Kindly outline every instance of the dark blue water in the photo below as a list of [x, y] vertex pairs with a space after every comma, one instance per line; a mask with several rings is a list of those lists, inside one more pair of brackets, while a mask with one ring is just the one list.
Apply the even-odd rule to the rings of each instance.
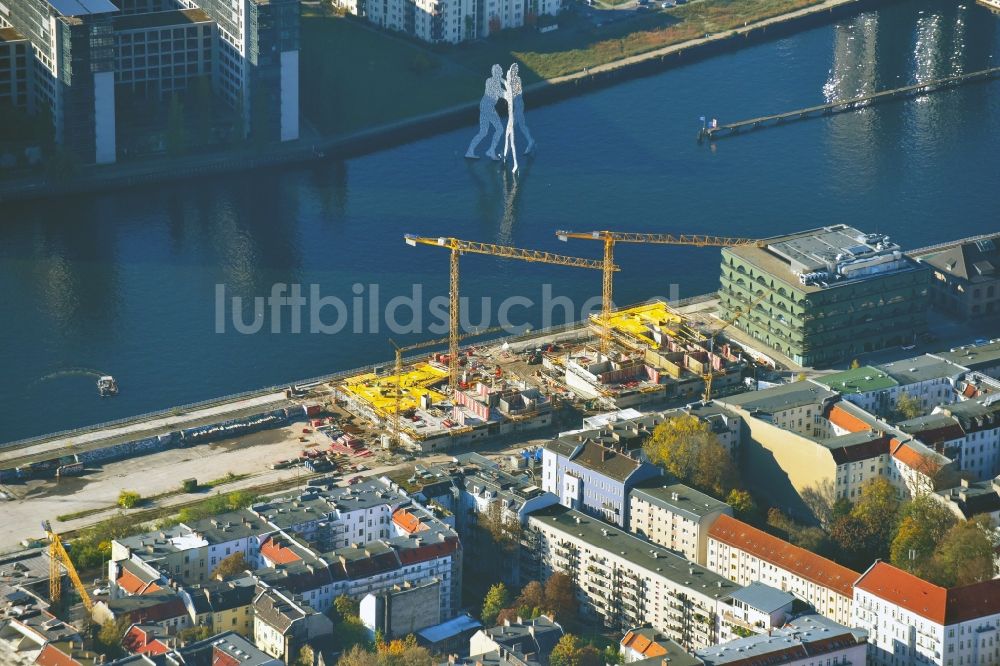
[[[925, 0], [897, 4], [827, 26], [537, 110], [528, 105], [528, 121], [540, 147], [516, 183], [490, 162], [468, 163], [462, 157], [472, 127], [346, 162], [156, 186], [76, 199], [5, 206], [0, 213], [0, 441], [136, 414], [378, 361], [391, 356], [384, 320], [376, 332], [353, 333], [354, 321], [337, 335], [289, 333], [287, 311], [279, 333], [238, 334], [228, 321], [224, 335], [216, 332], [216, 284], [225, 284], [229, 296], [267, 296], [275, 282], [312, 284], [352, 305], [352, 285], [379, 284], [382, 303], [421, 284], [425, 302], [423, 335], [399, 336], [406, 341], [442, 335], [425, 301], [447, 292], [447, 254], [439, 249], [407, 247], [401, 234], [447, 235], [597, 257], [601, 248], [590, 242], [559, 243], [552, 233], [558, 228], [703, 232], [755, 237], [842, 222], [890, 234], [906, 248], [995, 230], [1000, 147], [1000, 83], [978, 85], [701, 145], [694, 141], [700, 115], [735, 120], [988, 66], [1000, 60], [997, 18], [975, 4]], [[462, 294], [471, 297], [472, 324], [480, 320], [480, 297], [491, 296], [493, 318], [503, 297], [523, 294], [537, 306], [511, 310], [511, 321], [542, 324], [543, 283], [579, 308], [601, 289], [597, 272], [464, 256]], [[618, 303], [671, 294], [670, 284], [678, 284], [681, 298], [712, 290], [717, 286], [718, 250], [656, 246], [619, 246]], [[94, 373], [114, 373], [123, 390], [116, 399], [101, 400], [95, 392]]]

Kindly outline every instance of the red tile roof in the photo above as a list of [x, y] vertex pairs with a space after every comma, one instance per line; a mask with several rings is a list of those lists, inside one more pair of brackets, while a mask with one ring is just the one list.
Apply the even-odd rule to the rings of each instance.
[[873, 565], [858, 582], [856, 587], [938, 624], [945, 626], [1000, 613], [1000, 579], [949, 589], [935, 585], [887, 563], [880, 561]]
[[829, 411], [828, 419], [834, 424], [852, 433], [861, 432], [867, 430], [871, 430], [871, 427], [865, 422], [837, 404], [834, 404]]
[[157, 591], [161, 589], [154, 581], [145, 582], [126, 569], [122, 568], [115, 583], [129, 595], [142, 595]]
[[829, 588], [848, 598], [853, 598], [853, 585], [860, 574], [836, 563], [760, 530], [727, 515], [720, 515], [711, 526], [708, 533], [711, 538], [740, 549], [816, 584]]
[[631, 649], [646, 658], [650, 658], [660, 656], [667, 654], [667, 650], [662, 645], [655, 641], [648, 638], [640, 633], [629, 631], [621, 642], [622, 645]]
[[298, 561], [302, 558], [288, 547], [274, 541], [270, 536], [261, 546], [261, 555], [276, 565], [287, 564]]
[[912, 469], [925, 474], [934, 474], [940, 470], [941, 465], [932, 458], [919, 452], [907, 443], [900, 442], [894, 438], [891, 443], [892, 448], [891, 455], [904, 464]]
[[448, 555], [458, 550], [458, 543], [457, 539], [450, 538], [445, 541], [423, 544], [415, 548], [406, 548], [399, 551], [399, 559], [402, 564], [407, 565], [427, 561]]
[[80, 666], [81, 662], [66, 654], [50, 643], [45, 645], [36, 658], [35, 664], [41, 666]]
[[856, 587], [872, 594], [939, 624], [944, 624], [947, 595], [947, 590], [884, 562], [876, 562], [858, 581]]
[[422, 523], [415, 515], [402, 508], [398, 508], [393, 513], [392, 519], [395, 524], [407, 534], [411, 534], [418, 531], [427, 530], [427, 526]]

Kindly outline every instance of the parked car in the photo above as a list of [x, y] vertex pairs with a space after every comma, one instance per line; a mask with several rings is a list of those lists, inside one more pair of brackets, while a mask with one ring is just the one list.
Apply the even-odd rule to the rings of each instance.
[[99, 587], [93, 589], [92, 596], [105, 596], [109, 595], [110, 590], [106, 587]]
[[362, 481], [363, 477], [359, 475], [351, 478], [347, 481], [348, 486], [349, 485], [354, 485]]

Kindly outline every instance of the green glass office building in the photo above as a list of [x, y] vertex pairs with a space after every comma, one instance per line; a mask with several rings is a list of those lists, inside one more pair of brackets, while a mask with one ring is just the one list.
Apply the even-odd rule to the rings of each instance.
[[733, 325], [760, 342], [760, 351], [776, 350], [801, 366], [823, 367], [845, 362], [862, 353], [909, 343], [926, 330], [926, 312], [928, 304], [929, 271], [902, 253], [899, 247], [882, 234], [867, 234], [846, 225], [837, 225], [764, 240], [761, 244], [726, 248], [722, 250], [720, 314], [725, 320], [745, 311], [750, 303], [760, 298], [751, 312], [742, 315]]

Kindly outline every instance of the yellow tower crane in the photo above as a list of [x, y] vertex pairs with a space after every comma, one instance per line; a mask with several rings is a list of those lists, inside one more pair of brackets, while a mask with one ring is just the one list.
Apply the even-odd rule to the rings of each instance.
[[[424, 341], [401, 347], [392, 338], [388, 339], [395, 352], [395, 400], [392, 427], [393, 444], [398, 447], [400, 443], [400, 438], [399, 415], [400, 417], [402, 360], [404, 353], [420, 349], [441, 345], [450, 341], [450, 337], [439, 338], [439, 339]], [[474, 331], [459, 335], [460, 340], [501, 331], [502, 327], [497, 326], [482, 330]]]
[[73, 584], [80, 596], [85, 607], [89, 613], [93, 613], [94, 605], [73, 564], [63, 544], [59, 535], [52, 530], [50, 522], [46, 520], [41, 524], [50, 542], [49, 550], [50, 562], [50, 603], [57, 604], [61, 598], [61, 581], [62, 573], [60, 567], [60, 562], [64, 565]]
[[556, 236], [563, 241], [574, 239], [597, 240], [604, 242], [601, 325], [604, 333], [601, 337], [601, 352], [607, 354], [609, 339], [609, 328], [608, 323], [612, 306], [614, 262], [613, 253], [615, 243], [641, 243], [682, 245], [702, 247], [728, 247], [746, 245], [761, 245], [762, 241], [754, 239], [693, 234], [675, 234], [624, 232], [602, 230], [589, 232], [556, 231]]
[[[708, 337], [709, 344], [708, 351], [714, 354], [714, 345], [715, 339], [720, 333], [733, 324], [745, 314], [749, 312], [766, 297], [767, 292], [763, 291], [749, 303], [746, 311], [738, 310], [733, 316], [728, 319]], [[703, 399], [706, 403], [711, 400], [714, 373], [713, 373], [710, 364], [708, 370], [703, 376], [705, 386], [705, 390], [703, 395]], [[725, 374], [724, 367], [720, 374]], [[711, 360], [709, 357], [709, 365]]]
[[419, 237], [408, 233], [404, 238], [406, 243], [412, 246], [420, 244], [445, 248], [450, 250], [449, 321], [449, 385], [453, 393], [457, 389], [458, 369], [457, 359], [459, 336], [459, 256], [464, 253], [472, 253], [525, 261], [601, 270], [612, 273], [618, 269], [615, 265], [595, 260], [556, 254], [544, 251], [528, 250], [502, 245], [461, 240], [450, 237]]

